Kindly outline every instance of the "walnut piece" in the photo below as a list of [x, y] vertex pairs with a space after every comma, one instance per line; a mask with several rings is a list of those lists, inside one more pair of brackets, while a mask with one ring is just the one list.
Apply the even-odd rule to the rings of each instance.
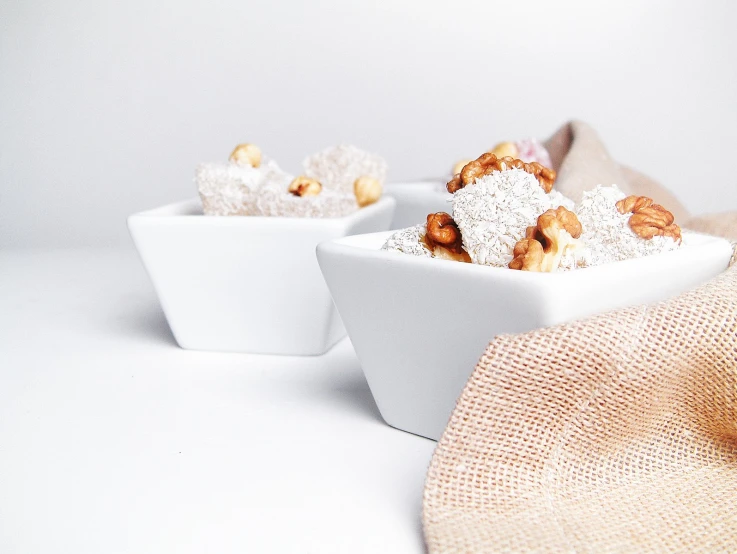
[[516, 243], [513, 252], [514, 259], [510, 262], [508, 268], [516, 270], [542, 272], [542, 261], [545, 255], [541, 243], [534, 239], [524, 238]]
[[462, 181], [461, 177], [461, 173], [456, 173], [446, 185], [446, 188], [449, 193], [454, 193], [456, 192], [465, 186]]
[[621, 214], [632, 213], [629, 222], [629, 226], [635, 234], [644, 239], [649, 240], [656, 236], [670, 237], [675, 241], [681, 242], [681, 228], [674, 223], [674, 217], [672, 213], [660, 205], [654, 204], [651, 198], [632, 195], [618, 201], [615, 206]]
[[529, 238], [534, 238], [543, 244], [547, 253], [550, 244], [555, 240], [554, 235], [559, 229], [564, 229], [574, 238], [580, 238], [582, 231], [582, 226], [575, 213], [562, 206], [557, 208], [548, 210], [538, 217], [537, 226], [528, 228], [528, 233], [535, 233]]
[[318, 196], [322, 190], [322, 185], [317, 180], [304, 176], [297, 176], [290, 184], [288, 188], [289, 192], [296, 196]]
[[259, 147], [253, 144], [244, 143], [237, 145], [229, 157], [229, 161], [242, 165], [249, 165], [257, 169], [261, 164], [261, 159], [262, 155]]
[[440, 245], [455, 252], [460, 252], [462, 249], [462, 238], [461, 233], [456, 223], [448, 213], [442, 212], [427, 215], [427, 228], [426, 235], [428, 243], [433, 246]]
[[463, 249], [461, 232], [455, 222], [450, 215], [444, 212], [427, 215], [426, 232], [422, 240], [425, 246], [433, 253], [436, 258], [446, 259], [470, 263], [471, 259], [467, 252]]
[[382, 185], [378, 179], [368, 176], [361, 176], [354, 181], [354, 192], [357, 202], [360, 207], [365, 207], [378, 201], [382, 194]]
[[498, 158], [494, 153], [486, 153], [464, 166], [460, 173], [455, 175], [447, 184], [447, 191], [453, 193], [483, 176], [496, 171], [503, 171], [509, 169], [520, 169], [535, 176], [541, 186], [546, 193], [551, 192], [556, 176], [556, 172], [536, 162], [527, 163], [509, 156]]
[[525, 238], [518, 241], [514, 248], [513, 258], [508, 267], [511, 269], [544, 272], [552, 272], [557, 270], [560, 265], [561, 258], [567, 249], [582, 247], [581, 241], [577, 240], [581, 236], [582, 227], [575, 213], [562, 206], [555, 209], [548, 210], [538, 217], [537, 225], [528, 227]]

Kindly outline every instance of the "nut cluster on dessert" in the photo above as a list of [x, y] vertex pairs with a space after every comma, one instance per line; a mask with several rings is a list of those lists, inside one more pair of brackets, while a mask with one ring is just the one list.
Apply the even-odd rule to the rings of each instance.
[[[624, 195], [616, 185], [598, 186], [584, 194], [578, 205], [554, 189], [556, 173], [550, 166], [534, 160], [527, 161], [513, 155], [522, 155], [522, 149], [516, 143], [500, 143], [494, 150], [455, 168], [455, 173], [446, 186], [451, 198], [452, 213], [428, 214], [426, 223], [397, 231], [384, 244], [383, 249], [421, 257], [436, 258], [525, 271], [544, 272], [567, 271], [674, 250], [681, 246], [681, 231], [670, 212], [647, 197]], [[540, 143], [527, 141], [526, 160], [531, 160], [530, 151], [534, 148], [534, 157], [549, 162], [549, 156]]]
[[203, 163], [196, 168], [195, 179], [205, 214], [220, 216], [234, 215], [296, 217], [342, 217], [378, 201], [382, 194], [387, 167], [383, 159], [353, 146], [343, 145], [332, 147], [307, 157], [303, 163], [303, 174], [294, 176], [284, 171], [273, 161], [263, 156], [259, 147], [253, 144], [240, 144], [232, 152], [227, 162]]
[[[552, 168], [552, 163], [548, 151], [541, 142], [533, 138], [529, 138], [516, 141], [507, 141], [498, 143], [487, 152], [493, 154], [499, 159], [506, 158], [518, 159], [526, 163], [537, 163], [546, 168]], [[469, 159], [462, 159], [455, 164], [452, 169], [451, 175], [459, 174], [466, 165], [475, 160]]]
[[527, 163], [509, 156], [499, 158], [493, 153], [485, 153], [478, 158], [466, 164], [446, 185], [448, 192], [454, 193], [469, 184], [474, 182], [479, 178], [497, 171], [503, 171], [507, 169], [521, 169], [535, 177], [545, 192], [549, 193], [552, 189], [556, 174], [554, 170], [547, 168], [536, 162]]

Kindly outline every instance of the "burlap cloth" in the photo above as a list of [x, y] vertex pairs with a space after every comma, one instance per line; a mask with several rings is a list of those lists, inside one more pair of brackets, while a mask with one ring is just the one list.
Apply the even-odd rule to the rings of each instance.
[[[424, 490], [423, 526], [429, 552], [737, 552], [737, 268], [736, 264], [708, 284], [666, 302], [616, 311], [577, 322], [523, 334], [496, 337], [489, 345], [461, 395], [432, 459]], [[563, 192], [574, 196], [598, 183], [616, 183], [628, 193], [648, 193], [678, 213], [682, 222], [686, 211], [656, 183], [613, 162], [591, 128], [578, 122], [562, 128], [549, 142]], [[686, 227], [737, 239], [737, 214], [694, 219]]]

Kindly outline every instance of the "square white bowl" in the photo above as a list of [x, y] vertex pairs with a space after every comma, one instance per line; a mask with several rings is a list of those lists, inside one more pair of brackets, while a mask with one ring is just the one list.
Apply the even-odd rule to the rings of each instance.
[[727, 268], [732, 252], [731, 245], [724, 239], [684, 232], [684, 246], [677, 251], [569, 272], [553, 273], [533, 273], [413, 256], [379, 250], [391, 233], [374, 233], [327, 242], [318, 246], [317, 257], [338, 310], [342, 317], [382, 417], [389, 425], [437, 441], [445, 427], [458, 396], [490, 340], [500, 333], [518, 333], [567, 322], [614, 309], [663, 300], [703, 283]]
[[428, 214], [440, 212], [452, 212], [452, 195], [445, 190], [446, 181], [436, 180], [426, 180], [414, 182], [388, 184], [385, 188], [385, 193], [396, 200], [396, 208], [390, 229], [399, 229], [413, 226], [425, 222]]
[[388, 197], [343, 218], [300, 218], [225, 216], [203, 216], [199, 200], [190, 200], [135, 214], [128, 218], [129, 230], [157, 293], [166, 317], [177, 343], [186, 349], [297, 355], [319, 355], [326, 351], [346, 334], [314, 257], [317, 243], [353, 234], [389, 229], [395, 202]]

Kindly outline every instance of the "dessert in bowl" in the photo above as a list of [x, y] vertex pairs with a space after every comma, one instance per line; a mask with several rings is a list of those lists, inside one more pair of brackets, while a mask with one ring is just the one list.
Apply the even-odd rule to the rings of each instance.
[[252, 145], [238, 145], [227, 162], [200, 164], [195, 173], [200, 199], [181, 202], [132, 215], [128, 220], [129, 230], [155, 288], [177, 344], [187, 349], [317, 356], [326, 351], [346, 334], [315, 260], [315, 248], [318, 243], [356, 233], [367, 233], [389, 229], [395, 200], [381, 196], [387, 166], [381, 158], [351, 146], [332, 147], [305, 159], [303, 175], [291, 176]]
[[[452, 198], [446, 189], [447, 178], [430, 178], [418, 181], [390, 183], [386, 187], [386, 193], [397, 201], [391, 228], [396, 229], [406, 228], [422, 220], [429, 213], [447, 211]], [[549, 155], [543, 144], [536, 139], [532, 138], [510, 142], [501, 142], [488, 151], [500, 157], [507, 156], [520, 159], [526, 162], [537, 162], [546, 167], [552, 167]], [[449, 177], [459, 172], [471, 159], [463, 159], [454, 164]]]
[[626, 196], [614, 186], [595, 186], [577, 205], [555, 191], [553, 170], [516, 159], [486, 155], [468, 164], [447, 184], [452, 196], [449, 212], [429, 214], [423, 221], [402, 230], [348, 237], [319, 245], [319, 263], [351, 339], [379, 409], [386, 422], [394, 427], [437, 440], [446, 424], [458, 396], [489, 341], [499, 334], [524, 332], [567, 322], [610, 310], [662, 300], [700, 284], [727, 268], [733, 250], [726, 240], [680, 230], [667, 210], [648, 198]]

